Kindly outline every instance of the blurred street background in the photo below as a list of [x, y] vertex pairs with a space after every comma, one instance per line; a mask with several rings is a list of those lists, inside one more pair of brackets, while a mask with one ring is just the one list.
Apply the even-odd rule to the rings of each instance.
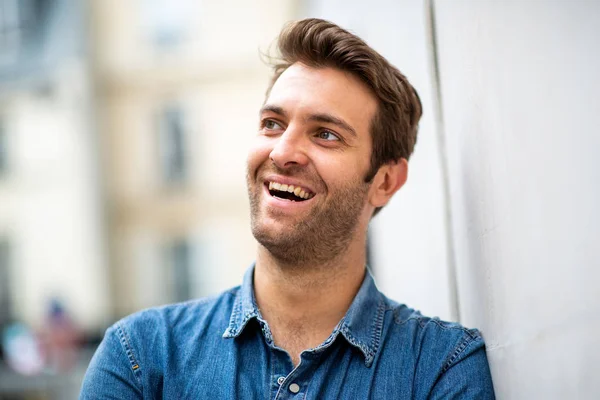
[[390, 297], [428, 314], [481, 329], [485, 337], [497, 396], [501, 399], [600, 399], [600, 382], [595, 375], [600, 349], [600, 158], [600, 95], [600, 2], [589, 0], [567, 1], [311, 0], [0, 0], [0, 399], [76, 399], [86, 366], [105, 329], [121, 317], [145, 308], [214, 294], [240, 283], [244, 270], [253, 262], [255, 243], [250, 231], [245, 179], [246, 150], [258, 127], [258, 113], [271, 72], [261, 60], [286, 22], [305, 17], [324, 17], [358, 34], [406, 74], [421, 96], [425, 110], [407, 184], [372, 223], [368, 259], [379, 287]]

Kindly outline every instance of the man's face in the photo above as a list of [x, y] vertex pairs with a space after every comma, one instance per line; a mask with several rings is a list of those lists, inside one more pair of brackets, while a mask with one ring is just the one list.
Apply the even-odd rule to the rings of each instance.
[[252, 229], [255, 238], [277, 258], [289, 264], [311, 261], [326, 262], [345, 250], [357, 231], [357, 227], [366, 229], [371, 210], [368, 206], [369, 185], [363, 181], [369, 169], [371, 151], [370, 124], [377, 108], [376, 98], [363, 83], [352, 75], [330, 68], [316, 69], [297, 63], [287, 69], [275, 83], [260, 113], [259, 131], [248, 158], [247, 179], [251, 207]]

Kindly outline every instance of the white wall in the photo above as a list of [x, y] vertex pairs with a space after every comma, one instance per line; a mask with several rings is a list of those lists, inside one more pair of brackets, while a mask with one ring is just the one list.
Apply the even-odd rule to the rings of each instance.
[[[425, 111], [407, 185], [373, 223], [375, 263], [379, 286], [393, 297], [430, 314], [453, 317], [447, 266], [456, 263], [459, 320], [467, 326], [480, 328], [486, 339], [497, 398], [520, 399], [600, 398], [600, 381], [595, 377], [596, 361], [600, 356], [600, 255], [597, 249], [600, 238], [600, 162], [596, 156], [600, 145], [600, 90], [598, 42], [600, 35], [600, 3], [592, 1], [435, 1], [433, 5], [439, 63], [442, 124], [435, 126], [432, 63], [426, 52], [434, 44], [425, 33], [428, 2], [378, 0], [367, 5], [359, 1], [310, 1], [305, 16], [324, 17], [354, 31], [406, 73], [421, 94]], [[444, 155], [448, 160], [449, 198], [444, 198], [437, 131], [445, 138]], [[449, 206], [452, 224], [446, 236], [443, 210]], [[447, 257], [446, 243], [453, 245], [455, 257]]]
[[599, 244], [600, 164], [599, 158], [600, 92], [598, 41], [600, 34], [600, 3], [592, 1], [553, 2], [436, 1], [435, 6], [442, 96], [450, 166], [452, 204], [462, 322], [480, 327], [485, 334], [495, 387], [499, 398], [531, 399], [600, 398], [600, 381], [596, 376], [600, 347], [600, 261]]

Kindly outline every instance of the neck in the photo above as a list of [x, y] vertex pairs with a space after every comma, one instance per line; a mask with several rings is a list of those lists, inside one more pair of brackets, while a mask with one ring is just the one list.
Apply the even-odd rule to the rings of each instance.
[[310, 318], [319, 317], [320, 312], [330, 312], [335, 308], [343, 317], [360, 286], [364, 277], [366, 261], [364, 255], [354, 260], [345, 260], [317, 266], [309, 265], [291, 267], [287, 266], [282, 267], [266, 255], [260, 256], [260, 253], [265, 253], [267, 249], [261, 249], [257, 258], [254, 277], [255, 296], [261, 311], [276, 310], [287, 315], [305, 315]]
[[297, 355], [303, 350], [317, 346], [328, 337], [349, 308], [364, 278], [366, 259], [365, 240], [360, 240], [350, 245], [347, 251], [328, 262], [317, 265], [308, 262], [303, 265], [283, 265], [265, 248], [260, 245], [254, 275], [255, 297], [263, 318], [268, 322], [277, 345], [289, 351], [293, 361], [298, 362]]

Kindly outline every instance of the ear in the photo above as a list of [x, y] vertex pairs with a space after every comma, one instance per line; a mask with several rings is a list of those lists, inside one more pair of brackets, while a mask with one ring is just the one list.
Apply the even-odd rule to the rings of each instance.
[[390, 199], [405, 183], [407, 179], [408, 169], [408, 163], [406, 159], [402, 158], [399, 160], [388, 163], [381, 166], [373, 179], [369, 195], [369, 201], [372, 206], [376, 208], [385, 206]]

